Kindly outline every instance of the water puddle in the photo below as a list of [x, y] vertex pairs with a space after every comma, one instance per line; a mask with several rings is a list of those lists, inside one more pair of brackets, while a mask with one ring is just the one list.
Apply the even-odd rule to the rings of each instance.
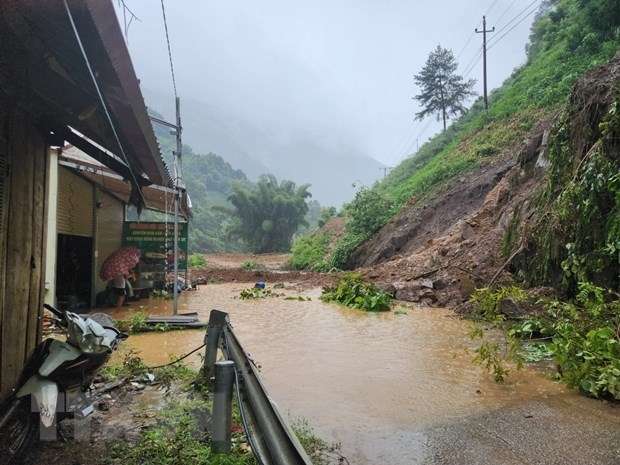
[[[468, 337], [469, 323], [455, 319], [449, 310], [406, 307], [402, 315], [397, 312], [371, 314], [324, 303], [319, 300], [320, 289], [299, 292], [294, 289], [272, 290], [293, 297], [310, 297], [309, 301], [285, 300], [281, 297], [247, 300], [238, 299], [239, 293], [252, 284], [237, 283], [201, 286], [197, 291], [182, 293], [178, 300], [178, 313], [198, 312], [202, 321], [208, 321], [211, 308], [227, 312], [235, 332], [244, 348], [261, 368], [261, 375], [270, 394], [278, 404], [283, 415], [291, 421], [306, 420], [318, 436], [330, 442], [340, 442], [351, 463], [396, 463], [408, 454], [414, 464], [416, 443], [425, 441], [416, 431], [448, 422], [472, 414], [505, 407], [526, 399], [565, 394], [564, 388], [531, 369], [518, 372], [504, 385], [497, 384], [477, 366], [472, 365], [474, 344]], [[203, 344], [204, 330], [185, 330], [181, 331], [132, 335], [124, 345], [134, 348], [149, 365], [167, 363], [171, 357], [184, 354]], [[114, 318], [130, 318], [140, 306], [153, 315], [173, 315], [172, 301], [144, 298], [119, 314], [111, 313]], [[201, 363], [198, 354], [187, 359], [197, 368]]]

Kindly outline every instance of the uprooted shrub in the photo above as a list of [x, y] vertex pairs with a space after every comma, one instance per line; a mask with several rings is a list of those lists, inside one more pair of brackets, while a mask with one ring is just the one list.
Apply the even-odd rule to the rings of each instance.
[[365, 281], [363, 277], [359, 274], [347, 274], [335, 280], [334, 286], [324, 286], [320, 299], [326, 302], [332, 302], [351, 307], [373, 312], [386, 311], [390, 310], [391, 306], [391, 296], [385, 293], [374, 284]]

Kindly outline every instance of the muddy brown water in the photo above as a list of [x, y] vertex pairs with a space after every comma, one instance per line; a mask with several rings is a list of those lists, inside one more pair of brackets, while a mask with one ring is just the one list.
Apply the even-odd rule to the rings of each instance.
[[[246, 351], [260, 367], [264, 385], [290, 423], [306, 421], [316, 435], [329, 442], [341, 442], [341, 452], [351, 464], [405, 463], [430, 463], [427, 431], [490, 412], [509, 409], [523, 402], [554, 397], [569, 399], [576, 397], [539, 370], [530, 368], [514, 373], [507, 384], [498, 384], [471, 361], [476, 344], [468, 338], [470, 323], [456, 319], [449, 310], [398, 306], [394, 312], [372, 314], [324, 303], [319, 300], [320, 290], [271, 289], [286, 296], [311, 298], [305, 301], [285, 300], [282, 296], [241, 301], [237, 296], [252, 283], [202, 285], [197, 291], [181, 293], [178, 300], [178, 313], [197, 312], [203, 321], [207, 321], [212, 308], [228, 313], [235, 333]], [[131, 335], [124, 345], [139, 351], [142, 358], [150, 365], [166, 363], [171, 357], [184, 354], [203, 344], [204, 329]], [[172, 301], [158, 299], [142, 299], [120, 314], [110, 313], [114, 318], [130, 319], [138, 309], [146, 309], [152, 315], [173, 315]], [[197, 354], [187, 359], [198, 368], [201, 362]]]

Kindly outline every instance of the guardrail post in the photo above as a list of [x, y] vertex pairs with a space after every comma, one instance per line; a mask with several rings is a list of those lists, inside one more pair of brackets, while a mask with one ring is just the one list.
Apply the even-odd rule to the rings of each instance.
[[203, 370], [204, 378], [207, 382], [211, 382], [211, 378], [214, 374], [214, 370], [220, 338], [223, 327], [229, 324], [229, 317], [227, 313], [215, 309], [211, 311], [206, 334], [204, 340], [206, 347]]
[[231, 450], [232, 410], [232, 398], [235, 366], [235, 362], [231, 360], [226, 360], [215, 363], [215, 377], [212, 422], [212, 452], [218, 454], [230, 454]]

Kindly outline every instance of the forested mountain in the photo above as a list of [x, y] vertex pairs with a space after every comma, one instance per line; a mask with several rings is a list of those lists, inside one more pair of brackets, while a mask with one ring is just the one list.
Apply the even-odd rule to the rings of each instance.
[[[191, 146], [184, 144], [180, 161], [182, 178], [191, 201], [191, 210], [192, 218], [190, 222], [188, 244], [190, 253], [237, 252], [253, 251], [249, 239], [244, 240], [233, 233], [239, 226], [235, 219], [233, 204], [228, 198], [237, 199], [261, 186], [262, 177], [256, 182], [250, 181], [243, 170], [234, 168], [220, 156], [212, 153], [204, 154], [195, 153]], [[162, 154], [171, 172], [174, 168], [173, 151], [176, 151], [176, 139], [166, 126], [155, 124], [154, 129], [159, 142]], [[300, 225], [296, 234], [303, 234], [315, 229], [320, 216], [326, 210], [315, 200], [304, 197], [307, 208], [304, 224]], [[291, 180], [277, 180], [272, 174], [267, 177], [284, 186], [295, 187]], [[268, 201], [264, 200], [262, 205], [256, 205], [256, 209], [267, 208]], [[150, 111], [157, 118], [162, 119], [160, 114]], [[150, 214], [146, 212], [145, 219]], [[281, 219], [286, 222], [288, 218]]]
[[[242, 170], [234, 168], [219, 156], [211, 153], [203, 155], [194, 153], [193, 149], [184, 143], [182, 150], [181, 163], [182, 177], [192, 204], [192, 217], [189, 230], [189, 245], [190, 253], [198, 252], [203, 253], [223, 251], [239, 251], [241, 246], [237, 242], [229, 240], [225, 231], [230, 221], [228, 216], [211, 208], [217, 206], [228, 206], [227, 197], [232, 191], [232, 186], [235, 181], [248, 188], [253, 185]], [[176, 150], [176, 140], [167, 127], [158, 124], [154, 125], [155, 133], [160, 144], [160, 148], [168, 167], [172, 171], [174, 163], [172, 152]], [[154, 113], [154, 115], [161, 118], [161, 115]]]

